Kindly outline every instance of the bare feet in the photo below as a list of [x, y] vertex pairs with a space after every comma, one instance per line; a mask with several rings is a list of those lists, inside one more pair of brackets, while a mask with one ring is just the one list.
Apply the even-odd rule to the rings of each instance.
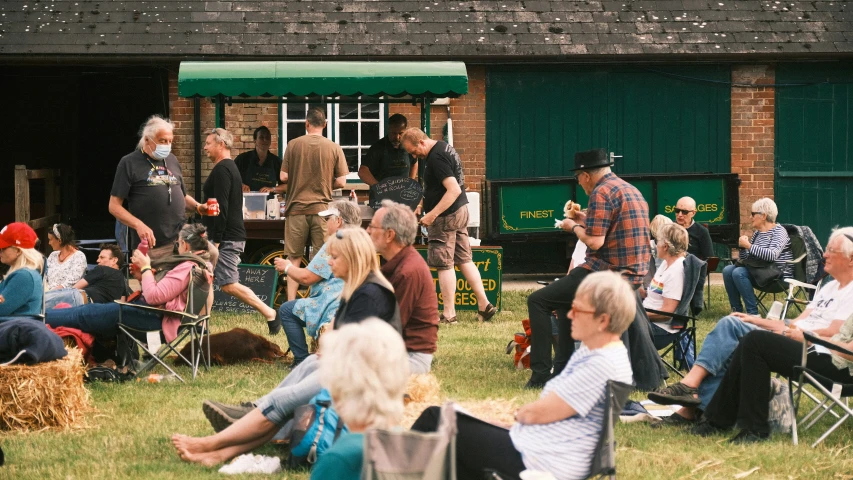
[[182, 460], [193, 463], [198, 463], [210, 467], [223, 463], [226, 459], [222, 458], [218, 451], [209, 451], [204, 438], [197, 438], [175, 433], [171, 438], [171, 440], [176, 449], [179, 456]]

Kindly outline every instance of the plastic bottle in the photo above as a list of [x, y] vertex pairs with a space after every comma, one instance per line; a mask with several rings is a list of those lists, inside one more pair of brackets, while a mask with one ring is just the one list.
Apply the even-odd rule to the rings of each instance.
[[349, 196], [349, 200], [357, 204], [358, 203], [357, 198], [357, 196], [354, 189], [352, 189]]
[[138, 250], [144, 255], [147, 255], [149, 251], [149, 244], [147, 240], [148, 239], [142, 239], [138, 246]]
[[150, 374], [147, 378], [147, 383], [164, 383], [175, 382], [179, 381], [176, 375], [172, 374], [165, 375], [157, 374]]

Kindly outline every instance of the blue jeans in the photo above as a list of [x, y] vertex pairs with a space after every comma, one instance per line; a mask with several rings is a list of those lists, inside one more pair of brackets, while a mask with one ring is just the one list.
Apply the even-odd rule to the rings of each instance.
[[296, 408], [307, 403], [322, 390], [319, 380], [319, 361], [317, 355], [309, 355], [305, 360], [292, 370], [290, 374], [273, 390], [268, 394], [256, 401], [255, 405], [268, 420], [276, 425], [283, 426], [289, 418], [291, 418]]
[[74, 307], [83, 305], [83, 297], [80, 290], [73, 288], [64, 288], [62, 289], [46, 291], [45, 296], [45, 307], [47, 310], [55, 308], [60, 303], [67, 303]]
[[279, 309], [279, 313], [284, 331], [288, 341], [288, 345], [294, 356], [294, 363], [301, 363], [309, 354], [304, 328], [307, 324], [293, 313], [297, 300], [284, 302]]
[[752, 278], [747, 268], [734, 265], [728, 265], [723, 270], [723, 278], [725, 287], [731, 307], [733, 312], [743, 312], [744, 308], [741, 303], [741, 298], [747, 314], [758, 315], [757, 299], [753, 289]]
[[[71, 308], [47, 310], [45, 323], [53, 327], [61, 326], [78, 329], [99, 338], [112, 338], [118, 334], [119, 312], [120, 305], [115, 303], [101, 304], [92, 303]], [[141, 309], [128, 307], [124, 307], [121, 312], [123, 323], [133, 328], [143, 330], [159, 330], [162, 326], [162, 317], [156, 313]]]
[[701, 383], [698, 389], [699, 397], [701, 401], [700, 408], [704, 411], [715, 394], [729, 366], [730, 358], [742, 338], [752, 331], [760, 329], [756, 326], [745, 322], [733, 316], [726, 316], [719, 320], [711, 332], [706, 336], [695, 364], [707, 370], [709, 374]]

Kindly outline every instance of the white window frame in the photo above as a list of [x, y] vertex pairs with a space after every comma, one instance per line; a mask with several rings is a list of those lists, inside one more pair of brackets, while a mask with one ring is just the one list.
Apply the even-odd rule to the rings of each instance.
[[[287, 107], [289, 104], [283, 102], [282, 107], [281, 123], [279, 126], [279, 137], [282, 148], [281, 147], [282, 158], [287, 148], [287, 144], [291, 139], [287, 139], [287, 128], [288, 124], [297, 123], [305, 124], [305, 116], [300, 119], [287, 119]], [[332, 104], [325, 104], [327, 119], [332, 117]], [[326, 133], [326, 137], [334, 141], [332, 137], [332, 128], [327, 123]], [[310, 104], [308, 103], [302, 103], [306, 115]], [[282, 97], [285, 99], [288, 97]]]

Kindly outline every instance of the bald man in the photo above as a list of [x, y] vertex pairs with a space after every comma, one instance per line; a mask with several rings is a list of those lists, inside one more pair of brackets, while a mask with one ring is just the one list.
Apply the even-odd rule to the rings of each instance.
[[706, 227], [694, 221], [693, 219], [696, 213], [696, 201], [690, 197], [682, 197], [678, 201], [674, 210], [676, 217], [676, 222], [687, 230], [689, 238], [688, 252], [704, 261], [709, 257], [714, 256], [713, 246], [709, 231]]

